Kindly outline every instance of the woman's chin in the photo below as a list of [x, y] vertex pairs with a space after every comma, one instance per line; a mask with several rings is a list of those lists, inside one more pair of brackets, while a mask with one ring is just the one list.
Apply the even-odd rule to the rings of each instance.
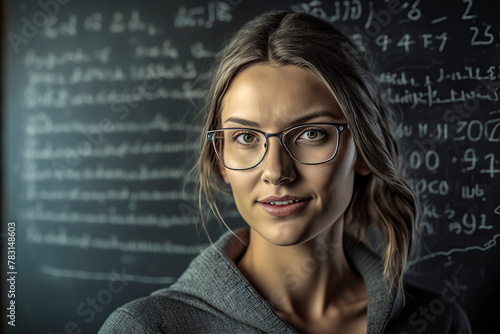
[[289, 223], [278, 223], [255, 231], [264, 239], [271, 244], [277, 246], [291, 246], [300, 244], [308, 240], [309, 238], [308, 234], [304, 230], [303, 226], [294, 226], [297, 224]]

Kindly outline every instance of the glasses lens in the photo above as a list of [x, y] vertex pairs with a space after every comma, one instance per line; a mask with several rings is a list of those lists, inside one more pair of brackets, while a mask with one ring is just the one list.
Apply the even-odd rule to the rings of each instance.
[[325, 162], [333, 158], [337, 151], [338, 141], [339, 135], [336, 127], [332, 125], [323, 124], [319, 125], [304, 125], [290, 130], [283, 135], [283, 141], [289, 153], [297, 160], [306, 164], [317, 164]]
[[266, 142], [265, 136], [258, 132], [246, 129], [231, 130], [225, 130], [217, 131], [213, 137], [213, 144], [219, 158], [226, 167], [232, 169], [246, 169], [251, 168], [258, 164], [262, 159], [266, 150], [265, 146]]

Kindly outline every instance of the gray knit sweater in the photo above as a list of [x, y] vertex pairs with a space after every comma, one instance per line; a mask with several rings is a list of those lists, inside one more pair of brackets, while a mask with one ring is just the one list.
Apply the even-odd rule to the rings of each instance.
[[[214, 245], [206, 249], [192, 261], [188, 268], [174, 285], [154, 292], [149, 296], [132, 301], [114, 311], [100, 329], [100, 334], [121, 333], [146, 333], [150, 334], [169, 333], [298, 333], [277, 315], [269, 304], [248, 282], [235, 265], [245, 251], [245, 246], [228, 231]], [[453, 293], [444, 297], [412, 286], [405, 286], [405, 302], [399, 293], [389, 293], [387, 282], [382, 279], [382, 264], [380, 258], [360, 244], [346, 250], [346, 256], [363, 278], [368, 289], [367, 333], [440, 333], [471, 333], [467, 317], [462, 309], [452, 301]], [[235, 231], [242, 240], [248, 241], [249, 236], [248, 229], [240, 229]]]

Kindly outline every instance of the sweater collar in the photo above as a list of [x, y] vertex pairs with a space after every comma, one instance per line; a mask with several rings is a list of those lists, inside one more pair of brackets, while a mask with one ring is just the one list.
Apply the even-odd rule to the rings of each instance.
[[361, 275], [365, 283], [368, 294], [367, 319], [367, 333], [383, 333], [388, 322], [399, 314], [403, 307], [403, 299], [399, 290], [394, 289], [390, 290], [389, 282], [383, 277], [383, 264], [381, 258], [370, 250], [362, 243], [353, 239], [348, 236], [344, 236], [350, 240], [346, 243], [350, 246], [345, 249], [346, 255], [354, 267]]
[[[276, 314], [270, 305], [250, 284], [237, 268], [235, 264], [243, 254], [246, 247], [239, 239], [248, 244], [249, 238], [249, 228], [239, 228], [234, 234], [230, 231], [226, 232], [219, 240], [205, 250], [191, 262], [188, 268], [175, 284], [166, 289], [158, 291], [159, 295], [165, 290], [175, 291], [193, 296], [206, 303], [193, 302], [195, 306], [213, 312], [220, 312], [236, 320], [265, 332], [296, 333], [296, 331]], [[382, 272], [383, 267], [380, 258], [360, 243], [353, 243], [353, 246], [346, 249], [346, 255], [365, 281], [368, 293], [368, 318], [367, 333], [382, 333], [388, 321], [397, 315], [401, 309], [402, 299], [398, 292], [390, 293], [387, 281], [383, 279]]]

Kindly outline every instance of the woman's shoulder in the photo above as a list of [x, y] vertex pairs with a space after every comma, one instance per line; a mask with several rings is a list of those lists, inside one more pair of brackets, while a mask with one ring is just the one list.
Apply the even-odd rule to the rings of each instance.
[[[227, 234], [219, 239], [213, 247], [209, 247], [192, 260], [185, 272], [181, 275], [175, 283], [168, 287], [154, 292], [149, 296], [134, 300], [116, 309], [107, 319], [100, 330], [99, 334], [118, 333], [215, 333], [231, 332], [262, 333], [255, 326], [256, 322], [247, 321], [248, 315], [242, 308], [252, 306], [259, 315], [263, 306], [255, 301], [256, 297], [248, 288], [248, 284], [235, 268], [231, 261], [221, 254], [221, 250], [230, 243], [231, 235]], [[240, 309], [240, 317], [235, 313]], [[255, 300], [250, 306], [249, 300]]]
[[199, 300], [196, 306], [188, 302], [189, 297], [165, 289], [163, 293], [159, 294], [155, 294], [137, 299], [129, 302], [118, 308], [109, 316], [100, 329], [99, 334], [118, 333], [146, 333], [150, 334], [167, 333], [183, 333], [187, 331], [193, 333], [204, 332], [206, 323], [214, 320], [217, 316], [214, 311], [209, 305], [203, 306]]
[[113, 311], [99, 330], [99, 334], [124, 333], [130, 334], [141, 333], [151, 334], [170, 333], [211, 333], [236, 332], [257, 333], [256, 329], [234, 320], [231, 316], [223, 312], [213, 305], [195, 296], [166, 288], [159, 290], [148, 296], [131, 301]]
[[390, 322], [386, 332], [389, 333], [440, 333], [466, 334], [471, 333], [470, 324], [466, 313], [457, 301], [462, 291], [463, 286], [453, 281], [446, 280], [444, 288], [438, 293], [410, 284], [406, 283], [404, 289], [405, 293], [401, 310], [399, 314]]
[[171, 333], [180, 332], [186, 329], [186, 326], [194, 326], [196, 323], [191, 320], [194, 318], [203, 318], [205, 311], [195, 307], [175, 298], [175, 294], [164, 293], [159, 295], [156, 294], [136, 299], [127, 303], [113, 311], [101, 327], [99, 334], [118, 333], [149, 333], [153, 334], [162, 333]]

